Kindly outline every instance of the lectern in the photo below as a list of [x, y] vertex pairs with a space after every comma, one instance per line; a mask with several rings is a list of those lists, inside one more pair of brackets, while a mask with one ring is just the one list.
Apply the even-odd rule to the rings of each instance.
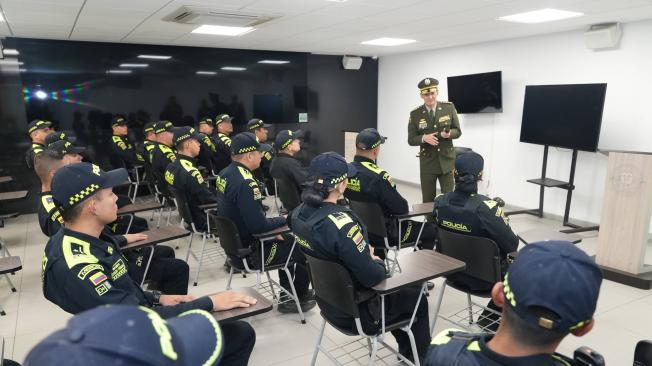
[[652, 266], [644, 264], [645, 255], [652, 211], [652, 153], [621, 151], [601, 151], [608, 153], [608, 170], [605, 187], [598, 239], [598, 248], [596, 260], [601, 267], [605, 278], [611, 280], [641, 289], [652, 289]]

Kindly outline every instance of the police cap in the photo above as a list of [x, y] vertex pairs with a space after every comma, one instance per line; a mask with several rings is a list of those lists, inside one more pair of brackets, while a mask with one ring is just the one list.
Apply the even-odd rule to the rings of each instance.
[[309, 168], [309, 174], [315, 181], [315, 183], [330, 187], [333, 187], [347, 178], [355, 176], [357, 173], [357, 169], [352, 165], [347, 163], [345, 159], [342, 156], [335, 152], [325, 152], [312, 159]]
[[106, 172], [102, 171], [99, 166], [90, 163], [82, 162], [65, 166], [59, 169], [54, 175], [51, 188], [53, 197], [59, 208], [64, 210], [76, 206], [102, 189], [115, 187], [124, 184], [128, 182], [128, 174], [124, 167]]
[[198, 121], [198, 125], [205, 124], [210, 125], [208, 126], [213, 126], [213, 120], [209, 117], [203, 117]]
[[174, 127], [172, 123], [172, 122], [165, 120], [161, 121], [156, 124], [154, 132], [158, 134], [165, 132], [171, 132]]
[[76, 141], [76, 137], [72, 134], [69, 132], [53, 132], [49, 134], [45, 137], [44, 143], [45, 141], [45, 146], [48, 146], [53, 143], [59, 141], [67, 141], [73, 143]]
[[215, 126], [217, 126], [221, 123], [227, 123], [225, 122], [231, 123], [232, 117], [227, 114], [220, 114], [222, 115], [218, 115], [215, 120]]
[[230, 148], [232, 155], [237, 155], [260, 150], [261, 145], [256, 137], [253, 133], [249, 132], [242, 132], [233, 137]]
[[111, 127], [122, 126], [128, 125], [126, 119], [122, 116], [118, 115], [118, 116], [113, 117], [111, 121]]
[[52, 122], [44, 120], [37, 120], [39, 119], [31, 121], [28, 125], [27, 128], [28, 135], [35, 131], [39, 129], [43, 129], [52, 127]]
[[58, 156], [62, 156], [68, 154], [80, 154], [85, 151], [85, 147], [77, 146], [73, 145], [70, 141], [66, 140], [58, 140], [47, 145], [47, 149], [55, 152]]
[[267, 124], [263, 122], [263, 120], [255, 118], [250, 120], [249, 120], [247, 124], [247, 129], [248, 131], [252, 131], [258, 128], [268, 128], [272, 126], [271, 124]]
[[455, 165], [455, 174], [457, 177], [470, 176], [474, 177], [477, 181], [481, 178], [483, 170], [484, 161], [483, 157], [479, 154], [472, 151], [467, 151], [469, 152], [464, 152], [456, 156]]
[[299, 139], [303, 137], [303, 132], [300, 130], [295, 131], [285, 130], [281, 130], [277, 135], [275, 139], [275, 145], [278, 150], [282, 150], [288, 147], [293, 140]]
[[154, 133], [154, 132], [157, 122], [154, 121], [148, 122], [143, 126], [143, 133], [146, 134], [151, 133], [149, 132]]
[[173, 142], [175, 146], [178, 146], [185, 141], [192, 138], [196, 139], [197, 141], [201, 141], [202, 135], [197, 132], [194, 128], [186, 126], [183, 127], [174, 127], [171, 132], [173, 133]]
[[439, 82], [437, 79], [433, 78], [425, 78], [418, 83], [418, 87], [422, 95], [432, 93], [437, 91]]
[[366, 128], [358, 133], [356, 137], [356, 148], [363, 150], [370, 150], [375, 148], [386, 141], [386, 137], [380, 135], [376, 128]]

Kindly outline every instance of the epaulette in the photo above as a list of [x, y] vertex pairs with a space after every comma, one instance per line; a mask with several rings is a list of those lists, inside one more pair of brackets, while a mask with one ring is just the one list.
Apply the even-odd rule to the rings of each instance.
[[409, 112], [413, 112], [421, 108], [423, 105], [420, 105], [416, 107]]

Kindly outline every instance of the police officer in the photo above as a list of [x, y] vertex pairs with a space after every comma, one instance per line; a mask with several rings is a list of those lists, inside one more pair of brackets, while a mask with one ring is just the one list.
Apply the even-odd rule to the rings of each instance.
[[151, 155], [152, 155], [153, 151], [157, 145], [157, 139], [155, 131], [156, 122], [152, 121], [145, 124], [143, 128], [143, 131], [145, 138], [143, 142], [143, 156], [147, 163], [151, 163], [152, 159]]
[[201, 174], [197, 168], [195, 159], [200, 152], [203, 136], [190, 127], [176, 127], [172, 129], [175, 146], [178, 152], [176, 161], [167, 166], [165, 174], [165, 180], [171, 186], [177, 189], [179, 193], [184, 194], [188, 203], [195, 226], [198, 230], [202, 231], [206, 230], [206, 216], [204, 211], [198, 207], [200, 205], [216, 202], [216, 194], [208, 189]]
[[27, 129], [28, 134], [31, 140], [31, 145], [26, 154], [25, 158], [28, 168], [32, 169], [33, 167], [34, 157], [42, 152], [45, 147], [45, 138], [55, 130], [52, 127], [52, 122], [43, 120], [33, 120], [28, 124]]
[[437, 101], [439, 80], [432, 78], [425, 78], [417, 84], [424, 104], [411, 111], [408, 126], [408, 143], [412, 146], [420, 146], [419, 156], [420, 160], [420, 174], [423, 202], [432, 202], [436, 194], [436, 182], [438, 179], [442, 194], [452, 191], [454, 182], [452, 172], [454, 167], [455, 153], [452, 140], [461, 137], [461, 132], [456, 109], [451, 102]]
[[[307, 171], [294, 156], [301, 150], [300, 139], [302, 135], [300, 130], [294, 132], [289, 130], [281, 130], [276, 137], [275, 142], [278, 152], [271, 162], [270, 169], [270, 174], [273, 178], [281, 180], [286, 184], [291, 185], [288, 189], [292, 189], [296, 191], [296, 196], [300, 198], [302, 185], [307, 181], [308, 175]], [[283, 197], [279, 196], [284, 206], [287, 210], [292, 210], [296, 207], [296, 203], [292, 204], [288, 202], [283, 202]]]
[[97, 165], [86, 163], [77, 163], [60, 168], [55, 174], [52, 183], [52, 194], [54, 202], [61, 213], [66, 226], [49, 239], [46, 245], [42, 262], [42, 276], [44, 296], [67, 312], [74, 314], [106, 304], [140, 305], [151, 308], [164, 318], [175, 316], [189, 310], [198, 309], [209, 311], [225, 310], [237, 307], [245, 307], [256, 302], [253, 298], [234, 292], [225, 292], [197, 299], [187, 295], [169, 295], [158, 292], [146, 292], [130, 277], [125, 259], [112, 236], [103, 235], [102, 231], [106, 224], [115, 221], [117, 213], [116, 198], [111, 188], [122, 184], [127, 178], [127, 173], [123, 168], [104, 173]]
[[[400, 195], [389, 173], [375, 164], [380, 153], [381, 145], [387, 140], [374, 128], [368, 128], [361, 131], [356, 137], [356, 154], [352, 164], [357, 170], [359, 175], [348, 180], [347, 189], [345, 193], [346, 198], [357, 201], [378, 203], [384, 212], [388, 226], [389, 243], [395, 245], [398, 241], [398, 228], [396, 219], [392, 220], [390, 216], [408, 213], [409, 209], [407, 200]], [[406, 220], [401, 223], [401, 234], [400, 243], [413, 242], [417, 239], [423, 223], [411, 220]], [[437, 234], [436, 225], [426, 222], [421, 233], [420, 240], [422, 249], [434, 249]], [[385, 247], [383, 238], [370, 234], [370, 239], [375, 248], [374, 252], [382, 258], [385, 258]]]
[[272, 146], [267, 143], [268, 137], [268, 129], [273, 125], [264, 123], [262, 119], [253, 118], [247, 122], [247, 131], [254, 133], [261, 145], [262, 160], [259, 168], [254, 171], [254, 175], [258, 181], [264, 183], [269, 188], [273, 188], [273, 183], [270, 184], [271, 179], [270, 172], [270, 166], [274, 153]]
[[216, 147], [216, 154], [214, 164], [214, 170], [218, 173], [231, 163], [231, 140], [230, 135], [233, 131], [232, 118], [227, 114], [221, 114], [216, 117], [215, 122], [215, 127], [214, 131]]
[[159, 179], [164, 177], [165, 171], [168, 165], [176, 160], [176, 152], [173, 148], [173, 135], [172, 130], [174, 127], [171, 121], [161, 121], [156, 124], [155, 131], [157, 138], [158, 145], [157, 145], [152, 154], [152, 169], [154, 173]]
[[128, 129], [127, 122], [123, 116], [115, 116], [111, 122], [112, 133], [111, 156], [111, 162], [114, 167], [122, 167], [131, 168], [144, 163], [144, 158], [134, 147], [128, 139]]
[[[518, 365], [539, 366], [576, 364], [553, 352], [569, 333], [580, 337], [589, 332], [595, 323], [593, 319], [602, 279], [601, 271], [592, 258], [569, 242], [548, 241], [529, 244], [521, 251], [502, 281], [496, 284], [491, 293], [493, 299], [502, 309], [502, 321], [495, 335], [483, 334], [472, 334], [451, 330], [443, 331], [433, 338], [425, 365], [432, 366], [505, 366]], [[592, 364], [585, 361], [582, 365]]]
[[[266, 259], [266, 265], [272, 265], [286, 262], [292, 248], [292, 241], [289, 236], [279, 237], [274, 242], [267, 241], [265, 245], [265, 253], [261, 253], [260, 247], [253, 235], [266, 232], [286, 225], [286, 219], [282, 216], [271, 218], [266, 218], [262, 205], [263, 197], [259, 186], [252, 173], [260, 164], [261, 159], [260, 144], [252, 133], [244, 132], [234, 136], [231, 146], [233, 162], [221, 172], [216, 181], [218, 197], [217, 213], [232, 220], [238, 229], [240, 237], [244, 245], [252, 246], [254, 251], [252, 255], [253, 263], [260, 263], [262, 257]], [[293, 283], [300, 301], [301, 311], [307, 311], [315, 306], [314, 293], [308, 289], [310, 282], [303, 254], [298, 250], [293, 250], [292, 257], [297, 266], [289, 269], [294, 278]], [[278, 305], [278, 310], [285, 313], [298, 312], [295, 303], [287, 301]], [[283, 270], [279, 270], [280, 285], [291, 293], [290, 281]], [[232, 262], [237, 260], [231, 257]]]
[[[356, 168], [347, 164], [343, 157], [333, 152], [327, 152], [319, 155], [312, 160], [309, 167], [310, 181], [302, 193], [303, 203], [292, 212], [288, 223], [303, 251], [315, 257], [340, 263], [350, 272], [354, 282], [356, 292], [363, 300], [359, 303], [360, 315], [363, 330], [368, 334], [378, 333], [382, 314], [379, 297], [370, 291], [364, 291], [386, 279], [386, 270], [382, 261], [372, 254], [367, 243], [368, 239], [366, 229], [361, 220], [349, 209], [336, 203], [347, 188], [347, 179], [356, 174]], [[385, 297], [385, 318], [387, 323], [410, 318], [414, 311], [420, 291], [420, 286], [402, 289]], [[422, 297], [417, 309], [416, 318], [411, 329], [415, 339], [419, 359], [424, 357], [429, 343], [428, 306], [426, 298]], [[337, 309], [323, 302], [319, 302], [320, 308], [331, 322], [345, 329], [355, 329], [354, 320]], [[408, 359], [414, 359], [412, 353], [408, 335], [402, 330], [391, 331], [399, 346], [399, 352]]]
[[212, 136], [214, 128], [212, 119], [208, 117], [205, 117], [199, 120], [197, 128], [201, 136], [200, 144], [201, 146], [199, 154], [197, 157], [197, 163], [202, 166], [208, 169], [208, 173], [217, 174], [213, 166], [216, 158], [217, 149], [216, 144]]

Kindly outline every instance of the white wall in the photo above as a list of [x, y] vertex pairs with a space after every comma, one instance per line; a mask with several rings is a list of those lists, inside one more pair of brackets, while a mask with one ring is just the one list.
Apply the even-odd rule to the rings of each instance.
[[[537, 84], [608, 83], [599, 148], [604, 149], [615, 149], [652, 152], [652, 91], [652, 21], [624, 24], [622, 41], [618, 49], [598, 52], [589, 50], [584, 46], [582, 31], [576, 31], [391, 56], [381, 57], [379, 68], [378, 128], [382, 134], [390, 137], [383, 147], [379, 163], [397, 179], [419, 183], [419, 164], [415, 155], [418, 149], [407, 144], [407, 123], [410, 110], [421, 103], [416, 85], [424, 77], [436, 77], [440, 82], [440, 99], [445, 100], [447, 95], [446, 77], [458, 75], [501, 70], [503, 81], [503, 113], [460, 115], [462, 137], [455, 141], [456, 146], [468, 146], [485, 157], [485, 186], [481, 191], [504, 198], [509, 204], [531, 208], [537, 207], [539, 187], [524, 181], [540, 176], [543, 146], [519, 143], [521, 119], [525, 85]], [[599, 222], [607, 163], [607, 157], [599, 153], [579, 152], [570, 218], [593, 222]], [[566, 149], [550, 148], [547, 176], [562, 180], [568, 180], [571, 152]], [[545, 212], [563, 215], [566, 192], [559, 189], [546, 189]]]

